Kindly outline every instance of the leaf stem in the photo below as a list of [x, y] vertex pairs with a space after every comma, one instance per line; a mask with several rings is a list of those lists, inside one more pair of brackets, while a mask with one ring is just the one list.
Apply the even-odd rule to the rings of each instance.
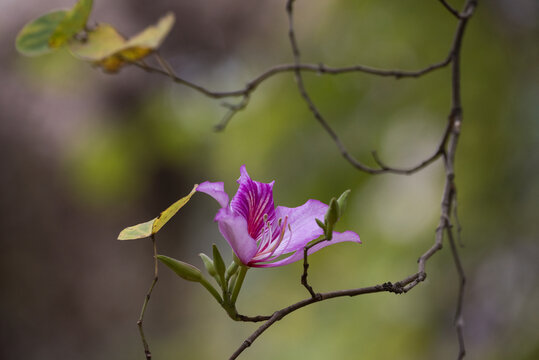
[[200, 281], [200, 284], [206, 288], [210, 293], [218, 302], [218, 303], [222, 305], [223, 303], [223, 301], [220, 295], [214, 287], [203, 277], [202, 278]]

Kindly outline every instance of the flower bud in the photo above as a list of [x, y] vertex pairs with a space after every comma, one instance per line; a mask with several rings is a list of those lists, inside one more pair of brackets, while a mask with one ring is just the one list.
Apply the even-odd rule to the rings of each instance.
[[212, 259], [207, 256], [206, 254], [202, 253], [199, 254], [203, 262], [205, 267], [209, 274], [213, 277], [215, 277], [217, 273], [216, 272], [214, 264]]
[[157, 259], [159, 260], [172, 270], [179, 276], [186, 280], [196, 282], [200, 282], [202, 279], [202, 274], [200, 270], [194, 266], [184, 262], [162, 255], [157, 255]]
[[352, 190], [347, 190], [341, 194], [337, 201], [337, 202], [339, 206], [339, 215], [338, 217], [340, 218], [344, 212], [346, 208], [349, 195], [351, 191]]

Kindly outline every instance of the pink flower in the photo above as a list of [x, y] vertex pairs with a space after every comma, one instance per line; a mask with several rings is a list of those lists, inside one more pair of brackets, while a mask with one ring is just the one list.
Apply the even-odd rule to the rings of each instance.
[[[236, 255], [244, 265], [252, 267], [272, 267], [284, 265], [303, 259], [303, 249], [311, 241], [322, 235], [323, 231], [317, 224], [315, 219], [323, 220], [329, 206], [317, 200], [311, 199], [301, 206], [294, 208], [279, 206], [275, 208], [272, 195], [274, 181], [268, 184], [251, 180], [244, 165], [240, 168], [241, 176], [237, 181], [239, 185], [238, 191], [229, 204], [229, 196], [224, 190], [224, 182], [204, 182], [197, 187], [197, 191], [206, 193], [214, 198], [222, 206], [215, 218], [218, 223], [220, 232], [228, 242]], [[309, 254], [317, 251], [326, 246], [340, 242], [349, 241], [361, 243], [359, 236], [355, 232], [347, 231], [343, 233], [333, 232], [333, 237], [331, 241], [324, 241], [316, 245], [309, 250]]]

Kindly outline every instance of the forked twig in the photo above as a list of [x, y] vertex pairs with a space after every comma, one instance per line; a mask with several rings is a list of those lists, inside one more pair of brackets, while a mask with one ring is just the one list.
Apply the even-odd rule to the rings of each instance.
[[[439, 146], [433, 154], [418, 165], [409, 169], [395, 169], [387, 166], [374, 154], [375, 160], [383, 171], [409, 173], [420, 170], [439, 157], [443, 157], [446, 175], [445, 183], [442, 196], [440, 220], [436, 230], [434, 243], [418, 260], [418, 271], [395, 284], [389, 283], [362, 288], [336, 291], [327, 293], [315, 293], [311, 286], [307, 284], [307, 273], [308, 267], [307, 256], [308, 248], [304, 248], [304, 270], [301, 283], [309, 290], [311, 297], [274, 312], [271, 316], [246, 317], [250, 321], [257, 320], [266, 322], [250, 335], [231, 356], [230, 360], [235, 359], [247, 348], [266, 330], [272, 325], [294, 311], [313, 303], [341, 296], [354, 296], [379, 292], [406, 293], [426, 279], [426, 263], [435, 253], [442, 249], [444, 231], [448, 234], [450, 245], [460, 281], [455, 323], [459, 344], [458, 360], [462, 359], [465, 354], [463, 331], [462, 311], [465, 276], [453, 237], [450, 220], [452, 206], [455, 199], [456, 189], [454, 181], [454, 164], [456, 151], [462, 123], [462, 114], [460, 84], [460, 53], [463, 35], [468, 20], [473, 13], [477, 4], [476, 0], [467, 0], [464, 6], [463, 14], [458, 16], [459, 20], [450, 53], [449, 62], [452, 66], [451, 77], [451, 95], [452, 105], [446, 128]], [[337, 136], [322, 116], [310, 98], [304, 86], [300, 68], [296, 67], [294, 71], [299, 92], [316, 118], [336, 143], [344, 157], [358, 169], [371, 173], [378, 173], [358, 163], [349, 155]], [[289, 37], [296, 66], [300, 63], [300, 53], [295, 36], [293, 24], [293, 6], [294, 0], [288, 0], [286, 7], [289, 20]], [[445, 1], [441, 1], [448, 10], [452, 9]]]

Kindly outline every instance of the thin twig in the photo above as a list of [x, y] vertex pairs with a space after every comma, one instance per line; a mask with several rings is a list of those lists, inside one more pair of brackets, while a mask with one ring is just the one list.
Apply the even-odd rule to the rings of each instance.
[[417, 78], [422, 76], [435, 70], [443, 68], [449, 65], [451, 61], [451, 53], [443, 60], [420, 69], [416, 70], [383, 69], [361, 65], [354, 65], [343, 67], [332, 67], [322, 63], [318, 64], [307, 63], [303, 64], [280, 64], [269, 68], [248, 82], [242, 89], [227, 91], [214, 91], [187, 80], [169, 71], [169, 69], [158, 68], [149, 64], [138, 62], [132, 62], [132, 64], [148, 72], [158, 74], [169, 77], [172, 81], [191, 88], [211, 98], [216, 98], [239, 97], [251, 93], [262, 83], [266, 80], [278, 74], [299, 71], [313, 72], [319, 74], [337, 75], [353, 73], [363, 73], [385, 77], [393, 77], [397, 79], [408, 78]]
[[[382, 292], [391, 292], [399, 294], [408, 292], [426, 278], [426, 263], [436, 252], [442, 249], [444, 231], [447, 232], [460, 281], [459, 292], [456, 314], [456, 327], [459, 344], [459, 352], [458, 359], [461, 360], [465, 354], [464, 339], [462, 329], [463, 324], [462, 315], [463, 296], [465, 283], [465, 276], [455, 244], [451, 228], [450, 219], [452, 205], [455, 199], [456, 189], [454, 182], [454, 164], [456, 151], [462, 123], [462, 115], [460, 85], [460, 53], [463, 35], [468, 20], [473, 13], [477, 4], [476, 0], [467, 0], [464, 6], [463, 16], [459, 17], [459, 21], [450, 53], [452, 91], [451, 95], [452, 105], [446, 128], [441, 142], [436, 152], [424, 161], [443, 156], [446, 176], [441, 202], [441, 211], [439, 223], [435, 233], [435, 242], [418, 260], [418, 272], [394, 284], [388, 283], [363, 288], [337, 291], [312, 295], [315, 292], [310, 289], [311, 297], [291, 305], [275, 312], [270, 316], [247, 317], [241, 316], [246, 321], [266, 321], [242, 343], [229, 359], [234, 360], [266, 330], [272, 325], [294, 311], [311, 304], [333, 298], [344, 296], [354, 296], [371, 293]], [[295, 75], [300, 93], [317, 119], [324, 127], [342, 151], [341, 144], [333, 131], [329, 127], [316, 108], [305, 90], [300, 70], [296, 68]], [[300, 63], [300, 54], [293, 28], [293, 6], [294, 0], [288, 0], [286, 8], [289, 19], [289, 36], [296, 65]], [[304, 276], [309, 268], [306, 260], [308, 251], [304, 248]], [[382, 169], [388, 169], [374, 153], [375, 159]]]
[[306, 245], [303, 250], [303, 273], [301, 277], [301, 284], [307, 289], [311, 296], [312, 297], [316, 297], [320, 294], [315, 293], [311, 285], [309, 285], [308, 280], [308, 270], [309, 266], [308, 259], [308, 251], [314, 246], [323, 241], [329, 241], [326, 239], [322, 239], [322, 240], [314, 242], [314, 243]]
[[[244, 88], [238, 90], [226, 91], [214, 91], [187, 80], [178, 76], [167, 61], [156, 51], [155, 56], [159, 64], [160, 68], [155, 67], [143, 61], [135, 62], [130, 62], [134, 65], [148, 72], [160, 74], [169, 77], [175, 82], [181, 84], [212, 98], [243, 97], [242, 101], [238, 105], [226, 106], [230, 109], [225, 115], [218, 125], [214, 126], [216, 131], [221, 131], [225, 129], [227, 124], [237, 112], [244, 109], [248, 104], [251, 93], [263, 82], [276, 74], [293, 71], [302, 71], [315, 72], [319, 74], [325, 74], [336, 75], [356, 72], [360, 72], [385, 77], [395, 77], [396, 79], [407, 78], [416, 78], [426, 74], [432, 71], [446, 67], [451, 62], [451, 53], [442, 61], [429, 65], [424, 68], [417, 70], [382, 69], [361, 65], [355, 65], [338, 68], [328, 66], [322, 63], [318, 64], [302, 64], [298, 63], [277, 65], [268, 69], [246, 84]], [[391, 170], [387, 172], [399, 172]]]
[[225, 129], [229, 122], [234, 116], [238, 112], [245, 109], [249, 102], [250, 98], [249, 94], [245, 94], [242, 99], [240, 103], [236, 104], [223, 103], [222, 106], [227, 107], [228, 111], [221, 120], [214, 128], [217, 131], [221, 131]]
[[458, 19], [462, 19], [462, 18], [461, 14], [448, 3], [447, 2], [446, 0], [439, 0], [440, 4], [441, 2], [445, 8]]
[[147, 340], [146, 339], [143, 328], [143, 321], [146, 309], [151, 296], [153, 290], [158, 280], [158, 266], [157, 253], [156, 242], [153, 234], [151, 237], [153, 247], [154, 267], [154, 277], [152, 282], [146, 295], [137, 324], [144, 349], [144, 352], [147, 360], [151, 360], [152, 357]]
[[464, 358], [466, 352], [465, 348], [463, 330], [464, 323], [463, 319], [462, 308], [463, 308], [464, 292], [466, 282], [466, 278], [460, 258], [457, 247], [454, 240], [451, 228], [448, 228], [447, 231], [449, 241], [453, 257], [459, 278], [459, 286], [457, 302], [455, 314], [455, 326], [459, 347], [458, 359], [460, 360]]
[[[417, 273], [416, 273], [394, 284], [390, 282], [372, 286], [360, 288], [336, 291], [325, 293], [318, 293], [317, 296], [308, 298], [281, 309], [268, 316], [259, 316], [260, 321], [267, 321], [251, 334], [232, 355], [229, 359], [231, 360], [235, 359], [247, 348], [267, 329], [276, 322], [293, 312], [311, 304], [334, 298], [349, 296], [351, 297], [361, 295], [382, 292], [388, 292], [398, 294], [404, 293], [403, 288], [407, 285], [412, 283], [422, 277]], [[252, 317], [249, 321], [256, 318]]]

